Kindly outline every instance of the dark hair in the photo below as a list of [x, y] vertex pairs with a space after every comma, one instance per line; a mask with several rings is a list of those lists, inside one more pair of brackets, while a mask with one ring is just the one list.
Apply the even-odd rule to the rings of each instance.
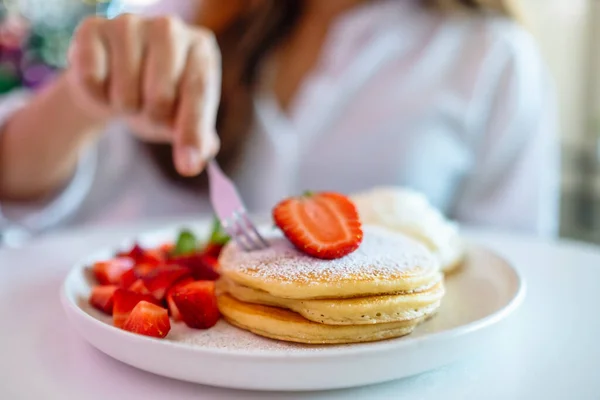
[[[221, 49], [223, 70], [222, 95], [217, 121], [217, 131], [221, 140], [221, 149], [217, 158], [223, 169], [232, 170], [247, 140], [253, 119], [252, 96], [260, 66], [266, 55], [292, 31], [302, 12], [303, 0], [265, 0], [262, 4], [234, 21], [221, 33], [216, 36]], [[509, 0], [421, 0], [424, 6], [434, 11], [448, 12], [465, 11], [490, 11], [511, 17], [516, 17], [514, 7]], [[178, 175], [173, 166], [171, 148], [167, 145], [149, 144], [148, 148], [165, 174], [172, 180], [189, 186], [202, 187], [204, 179], [202, 175], [197, 178], [184, 178]]]

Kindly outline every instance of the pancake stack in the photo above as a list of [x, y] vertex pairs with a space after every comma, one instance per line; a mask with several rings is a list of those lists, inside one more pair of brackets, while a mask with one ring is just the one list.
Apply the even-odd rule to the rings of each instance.
[[443, 276], [440, 270], [439, 261], [424, 245], [409, 237], [380, 228], [365, 226], [363, 242], [355, 252], [336, 260], [323, 260], [311, 257], [299, 251], [277, 231], [265, 236], [272, 246], [264, 250], [246, 253], [234, 243], [227, 244], [219, 259], [222, 278], [218, 283], [219, 308], [226, 320], [235, 326], [265, 337], [287, 341], [314, 344], [333, 344], [366, 342], [398, 337], [411, 333], [416, 326], [436, 312], [444, 294]]

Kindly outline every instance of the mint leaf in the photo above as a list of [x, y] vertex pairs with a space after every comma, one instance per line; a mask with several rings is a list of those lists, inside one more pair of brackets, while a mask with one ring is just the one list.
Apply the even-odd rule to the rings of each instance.
[[223, 229], [218, 218], [214, 217], [211, 233], [209, 240], [209, 243], [220, 245], [224, 245], [231, 239]]
[[175, 247], [173, 251], [173, 256], [178, 256], [190, 254], [196, 252], [198, 249], [198, 242], [196, 237], [191, 231], [187, 230], [182, 230], [177, 239]]

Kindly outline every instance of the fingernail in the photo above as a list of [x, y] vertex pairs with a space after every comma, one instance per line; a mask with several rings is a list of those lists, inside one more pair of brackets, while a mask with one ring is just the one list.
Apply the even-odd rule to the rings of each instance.
[[190, 176], [195, 175], [199, 173], [201, 168], [202, 160], [201, 154], [197, 148], [190, 146], [185, 146], [178, 149], [177, 154], [177, 167], [179, 171], [182, 175], [186, 175]]

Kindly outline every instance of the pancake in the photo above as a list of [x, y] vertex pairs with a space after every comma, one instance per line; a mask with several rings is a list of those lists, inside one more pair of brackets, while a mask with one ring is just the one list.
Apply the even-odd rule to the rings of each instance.
[[289, 309], [299, 314], [308, 320], [329, 325], [360, 325], [386, 323], [410, 320], [424, 317], [434, 312], [439, 306], [445, 291], [440, 272], [440, 279], [434, 286], [422, 292], [390, 295], [383, 295], [342, 299], [323, 299], [303, 300], [278, 298], [266, 292], [246, 287], [224, 279], [218, 282], [219, 292], [226, 292], [236, 299], [243, 302]]
[[241, 302], [226, 294], [221, 294], [218, 298], [219, 309], [224, 317], [230, 324], [258, 335], [279, 340], [309, 344], [343, 344], [375, 341], [399, 337], [411, 333], [414, 329], [425, 318], [382, 324], [360, 325], [328, 325], [312, 322], [293, 312], [288, 310], [272, 307]]
[[219, 259], [220, 272], [223, 277], [240, 285], [264, 291], [278, 298], [297, 299], [314, 299], [363, 297], [391, 293], [418, 291], [423, 288], [428, 288], [439, 280], [439, 261], [423, 244], [404, 235], [380, 228], [369, 226], [363, 226], [364, 238], [359, 248], [347, 256], [333, 260], [323, 260], [311, 257], [298, 250], [278, 231], [273, 230], [264, 234], [266, 240], [270, 242], [270, 248], [246, 253], [232, 241], [223, 250]]
[[444, 217], [442, 213], [430, 204], [424, 195], [414, 190], [398, 187], [378, 187], [370, 190], [352, 195], [351, 199], [355, 204], [363, 223], [384, 227], [393, 231], [402, 233], [419, 241], [428, 247], [437, 257], [444, 272], [449, 273], [461, 266], [465, 253], [465, 247], [460, 235], [458, 225]]

